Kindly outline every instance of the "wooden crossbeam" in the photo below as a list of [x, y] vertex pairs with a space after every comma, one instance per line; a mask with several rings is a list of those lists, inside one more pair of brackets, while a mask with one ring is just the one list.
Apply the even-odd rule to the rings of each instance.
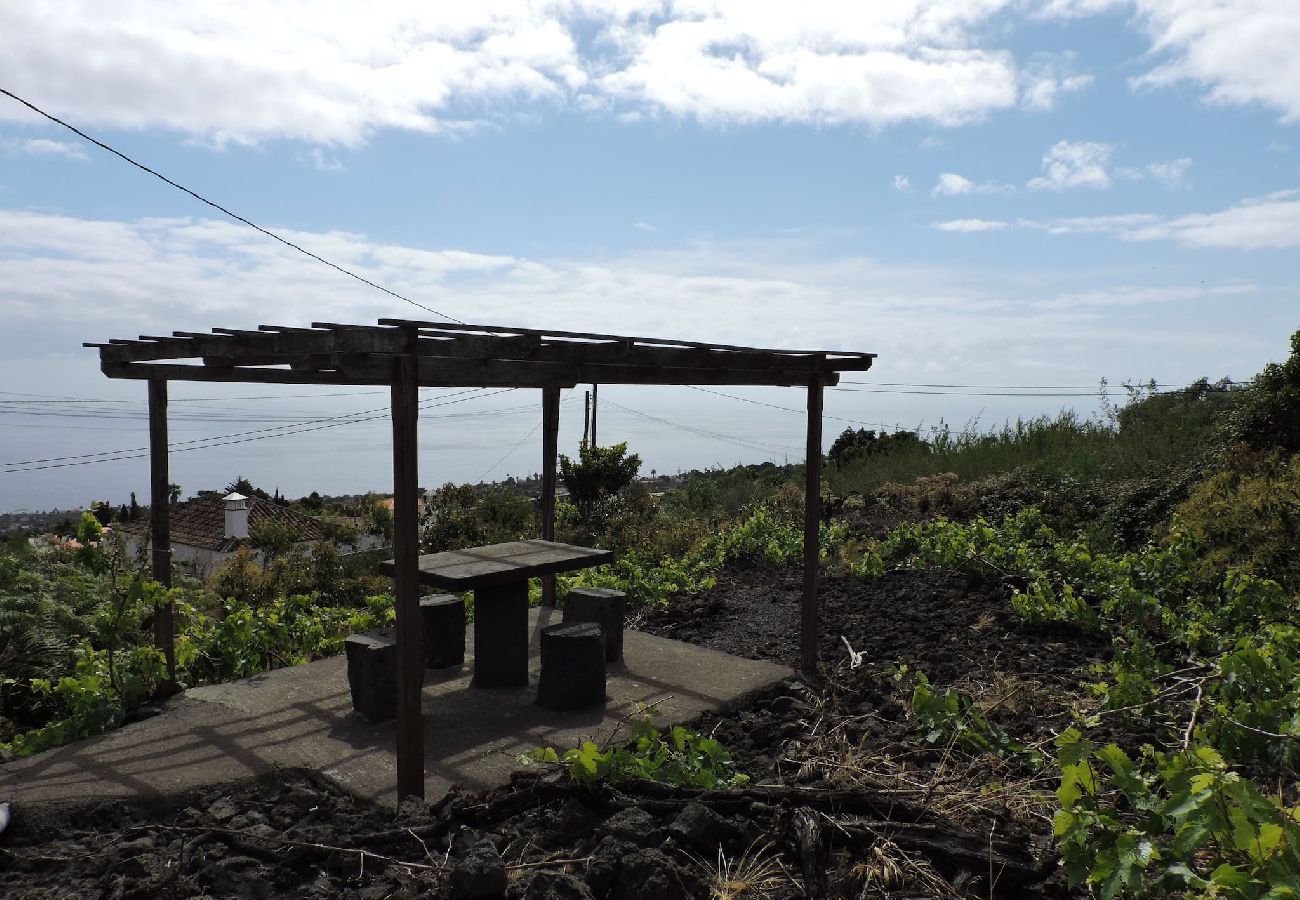
[[847, 351], [842, 352], [805, 350], [769, 349], [735, 345], [713, 344], [683, 340], [627, 336], [554, 330], [515, 328], [505, 326], [450, 323], [415, 320], [384, 318], [379, 320], [380, 325], [413, 326], [426, 330], [449, 332], [465, 331], [493, 333], [499, 335], [534, 335], [544, 338], [548, 337], [603, 341], [628, 341], [646, 345], [789, 355], [838, 355], [848, 358], [874, 358], [876, 354]]
[[[419, 375], [421, 386], [542, 388], [548, 386], [571, 386], [582, 383], [660, 385], [712, 385], [795, 386], [808, 384], [809, 376], [807, 372], [730, 370], [715, 368], [659, 367], [520, 362], [495, 360], [455, 360], [420, 358]], [[101, 362], [101, 370], [111, 378], [161, 378], [169, 380], [295, 384], [387, 384], [392, 355], [373, 354], [359, 362], [337, 354], [318, 364], [306, 364], [298, 368], [274, 368], [251, 365], [197, 365], [151, 362]], [[838, 383], [838, 376], [832, 373], [819, 376], [828, 385]]]

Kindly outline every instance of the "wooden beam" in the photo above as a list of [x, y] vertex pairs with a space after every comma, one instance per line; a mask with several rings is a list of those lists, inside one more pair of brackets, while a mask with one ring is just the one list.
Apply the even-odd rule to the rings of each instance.
[[[791, 371], [751, 371], [705, 368], [566, 364], [543, 362], [433, 359], [422, 357], [419, 361], [420, 386], [541, 388], [550, 385], [571, 386], [583, 382], [625, 384], [798, 386], [808, 384], [808, 373]], [[325, 370], [268, 368], [248, 366], [207, 366], [166, 363], [101, 361], [101, 369], [108, 377], [223, 382], [351, 385], [388, 384], [393, 354], [369, 354], [364, 363], [346, 354], [332, 354], [328, 362], [333, 367]], [[827, 373], [819, 376], [826, 386], [838, 383], [837, 374]]]
[[[159, 379], [148, 381], [149, 434], [150, 443], [151, 524], [150, 530], [152, 578], [169, 589], [172, 582], [171, 572], [172, 554], [170, 535], [168, 435], [167, 405], [168, 401], [167, 381]], [[176, 683], [173, 607], [170, 602], [154, 608], [153, 626], [155, 645], [164, 653], [170, 685]]]
[[815, 678], [817, 674], [819, 632], [817, 591], [820, 550], [820, 493], [822, 450], [822, 423], [823, 385], [820, 379], [809, 381], [807, 405], [808, 415], [807, 426], [803, 572], [800, 627], [801, 665], [805, 678]]
[[424, 751], [421, 697], [424, 670], [419, 599], [417, 491], [418, 479], [417, 454], [418, 384], [416, 358], [409, 354], [393, 360], [391, 389], [394, 474], [394, 549], [396, 610], [397, 666], [396, 742], [398, 799], [424, 798]]
[[[389, 318], [381, 318], [379, 325], [401, 325], [417, 327], [424, 331], [451, 333], [464, 332], [485, 332], [498, 336], [516, 336], [533, 335], [543, 338], [570, 338], [584, 340], [630, 342], [639, 344], [672, 347], [684, 347], [711, 350], [727, 350], [767, 354], [824, 355], [827, 351], [758, 348], [738, 345], [716, 344], [682, 340], [577, 332], [558, 330], [543, 330], [491, 325], [468, 324]], [[875, 354], [847, 351], [839, 353], [833, 351], [828, 354], [847, 358], [874, 358]]]
[[[541, 512], [542, 539], [552, 542], [555, 538], [556, 473], [558, 450], [558, 439], [560, 388], [555, 386], [543, 387], [543, 454]], [[555, 575], [549, 575], [542, 578], [543, 594], [543, 605], [553, 608], [556, 604]]]

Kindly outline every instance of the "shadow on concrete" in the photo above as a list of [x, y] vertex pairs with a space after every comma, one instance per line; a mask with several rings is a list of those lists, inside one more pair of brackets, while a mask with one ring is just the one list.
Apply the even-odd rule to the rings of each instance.
[[[159, 794], [256, 775], [273, 765], [316, 769], [356, 794], [395, 803], [395, 728], [393, 722], [371, 725], [353, 713], [342, 655], [229, 683], [195, 688], [170, 701], [160, 715], [88, 740], [0, 766], [0, 799], [22, 804]], [[690, 720], [706, 711], [722, 709], [793, 674], [771, 663], [742, 659], [684, 643], [630, 631], [625, 634], [624, 660], [609, 667], [605, 705], [558, 713], [536, 706], [537, 648], [541, 628], [560, 619], [555, 610], [535, 609], [530, 613], [530, 683], [526, 688], [471, 688], [472, 639], [465, 666], [426, 673], [423, 695], [427, 798], [434, 800], [456, 783], [474, 791], [506, 783], [520, 756], [537, 746], [572, 747], [587, 739], [602, 743], [620, 729], [639, 704], [656, 703], [661, 726]]]

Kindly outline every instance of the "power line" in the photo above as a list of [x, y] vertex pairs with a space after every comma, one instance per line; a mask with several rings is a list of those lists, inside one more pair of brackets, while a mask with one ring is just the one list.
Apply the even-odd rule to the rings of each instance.
[[540, 421], [531, 429], [503, 456], [483, 473], [478, 480], [480, 483], [485, 481], [488, 475], [501, 465], [509, 458], [544, 424]]
[[[232, 440], [222, 439], [238, 435], [226, 435], [169, 444], [168, 452], [190, 452], [277, 438], [300, 435], [331, 428], [374, 421], [388, 418], [389, 412], [386, 407], [381, 414], [364, 416], [360, 413], [316, 421], [326, 423], [294, 430], [286, 430], [289, 426], [278, 429], [265, 429], [237, 434], [255, 435]], [[101, 453], [51, 459], [47, 465], [30, 465], [20, 468], [0, 469], [1, 473], [19, 473], [137, 459], [148, 456], [148, 447], [136, 450], [120, 451], [105, 451]], [[512, 391], [516, 388], [504, 388], [485, 394], [440, 402], [422, 401], [420, 405], [422, 409], [436, 408]], [[505, 414], [534, 408], [530, 405], [516, 407], [439, 416], [435, 418], [472, 417]], [[16, 463], [0, 463], [0, 465], [24, 465]], [[56, 463], [55, 459], [74, 460]], [[280, 431], [266, 435], [264, 431]], [[87, 458], [96, 455], [103, 458]], [[313, 425], [309, 422], [302, 425]]]
[[143, 164], [8, 90], [0, 86], [0, 92], [18, 102], [44, 118], [59, 125], [137, 168], [233, 219], [312, 259], [324, 264], [351, 278], [416, 307], [462, 325], [468, 324], [463, 321], [410, 298], [339, 265], [261, 226]]
[[[78, 398], [55, 395], [46, 395], [6, 391], [0, 391], [0, 395], [39, 399], [0, 400], [0, 405], [23, 404], [96, 403], [115, 404], [137, 404], [148, 403], [146, 398]], [[386, 391], [363, 391], [361, 392], [349, 392], [231, 397], [170, 397], [168, 403], [187, 402], [220, 402], [266, 400], [331, 398], [376, 395]]]
[[[287, 425], [168, 443], [169, 450], [178, 452], [228, 444], [211, 442], [234, 438], [263, 435], [249, 440], [257, 440], [306, 433], [320, 428], [307, 428], [302, 431], [290, 430], [298, 427], [313, 426], [327, 427], [371, 421], [386, 417], [387, 406]], [[61, 457], [1, 463], [0, 466], [30, 468], [5, 468], [4, 472], [34, 471], [39, 469], [60, 467], [34, 464], [63, 462], [67, 465], [74, 465], [67, 460], [81, 460], [83, 464], [120, 459], [139, 458], [148, 452], [148, 447], [115, 450]], [[507, 388], [476, 396], [461, 396], [484, 390], [473, 388], [448, 396], [460, 399], [439, 398], [442, 402], [421, 401], [420, 405], [422, 409], [436, 408], [514, 390]], [[226, 443], [241, 443], [245, 441], [230, 441]]]
[[792, 448], [724, 434], [658, 417], [606, 400], [608, 404], [638, 417], [686, 432], [740, 446], [746, 449], [770, 452], [774, 451], [784, 455], [798, 454], [802, 452]]
[[[685, 385], [694, 390], [730, 399], [779, 410], [804, 415], [806, 411], [742, 397], [692, 385]], [[855, 424], [876, 427], [890, 427], [885, 423], [864, 421], [823, 414], [823, 418]]]

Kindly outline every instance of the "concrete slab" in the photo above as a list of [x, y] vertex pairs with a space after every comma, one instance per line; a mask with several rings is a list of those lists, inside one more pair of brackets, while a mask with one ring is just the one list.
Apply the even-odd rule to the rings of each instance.
[[[395, 724], [371, 725], [352, 712], [344, 658], [340, 656], [229, 683], [195, 688], [172, 700], [161, 715], [72, 745], [0, 766], [0, 799], [20, 803], [72, 801], [163, 793], [238, 779], [274, 766], [310, 768], [321, 772], [355, 794], [396, 803]], [[562, 619], [555, 610], [531, 610], [530, 685], [526, 688], [486, 689], [470, 687], [472, 637], [464, 668], [427, 672], [423, 693], [426, 754], [426, 799], [438, 799], [455, 783], [475, 791], [507, 783], [519, 755], [544, 744], [564, 749], [585, 740], [605, 741], [638, 704], [658, 701], [661, 726], [688, 721], [707, 711], [722, 709], [793, 674], [789, 669], [632, 631], [625, 633], [624, 661], [610, 665], [605, 706], [565, 713], [545, 710], [535, 705], [539, 629]]]

